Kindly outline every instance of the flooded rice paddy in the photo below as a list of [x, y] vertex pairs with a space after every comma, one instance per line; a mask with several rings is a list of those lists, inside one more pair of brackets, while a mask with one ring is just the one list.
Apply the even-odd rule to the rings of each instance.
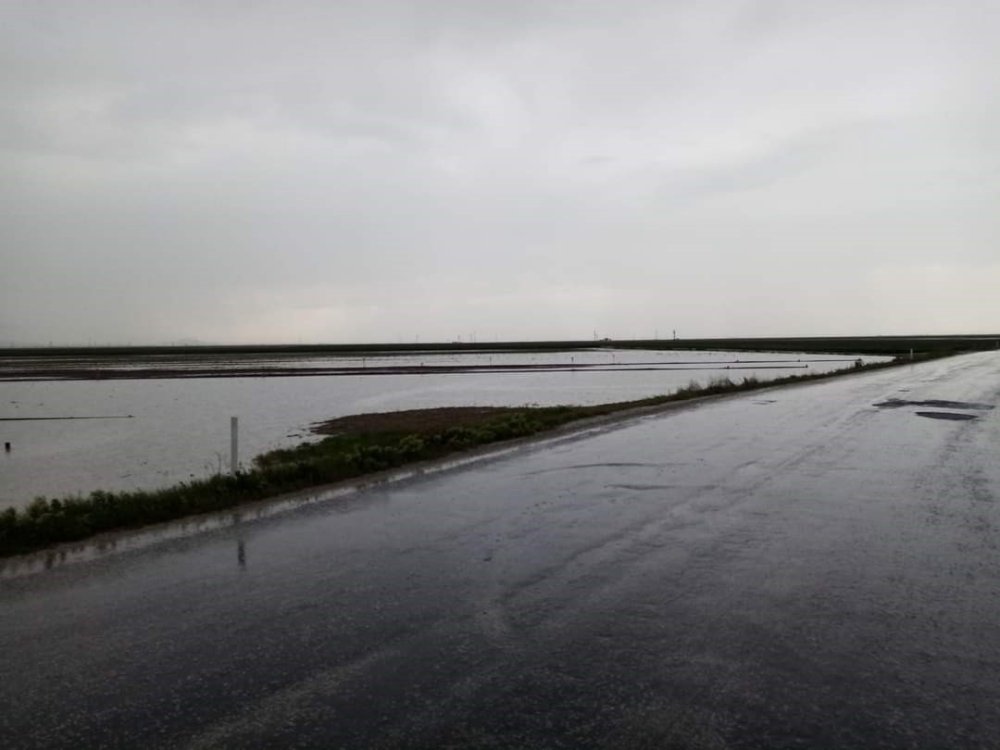
[[[239, 416], [240, 460], [245, 464], [261, 452], [311, 439], [311, 423], [349, 414], [444, 406], [503, 406], [607, 403], [667, 394], [695, 380], [704, 385], [714, 378], [771, 378], [823, 372], [852, 366], [856, 357], [739, 352], [645, 351], [595, 349], [586, 351], [531, 353], [465, 353], [246, 360], [210, 363], [215, 370], [252, 367], [260, 371], [255, 376], [161, 377], [88, 380], [34, 380], [0, 382], [0, 441], [11, 445], [0, 457], [0, 508], [25, 506], [35, 496], [64, 496], [97, 490], [156, 488], [229, 469], [230, 416]], [[182, 370], [193, 365], [166, 363]]]

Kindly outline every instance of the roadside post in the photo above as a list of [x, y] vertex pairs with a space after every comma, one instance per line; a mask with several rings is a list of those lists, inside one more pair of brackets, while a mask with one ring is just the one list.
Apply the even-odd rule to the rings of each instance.
[[238, 417], [232, 415], [231, 420], [231, 459], [230, 461], [231, 473], [235, 475], [238, 469]]

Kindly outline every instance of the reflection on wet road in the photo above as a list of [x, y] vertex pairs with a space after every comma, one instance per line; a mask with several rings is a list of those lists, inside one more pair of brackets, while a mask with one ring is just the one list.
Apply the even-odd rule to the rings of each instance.
[[1000, 523], [998, 511], [1000, 411], [977, 408], [975, 420], [915, 419], [908, 409], [873, 406], [906, 393], [913, 410], [1000, 403], [1000, 355], [987, 353], [801, 387], [735, 397], [540, 445], [476, 466], [388, 486], [283, 515], [0, 582], [0, 741], [3, 747], [696, 747], [992, 747], [1000, 735]]

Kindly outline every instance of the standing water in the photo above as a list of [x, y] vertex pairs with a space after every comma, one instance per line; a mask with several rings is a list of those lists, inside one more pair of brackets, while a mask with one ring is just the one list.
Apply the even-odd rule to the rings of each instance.
[[[301, 371], [353, 367], [358, 374], [275, 377], [219, 377], [92, 380], [41, 380], [0, 382], [0, 441], [11, 445], [0, 457], [0, 508], [25, 506], [33, 497], [86, 494], [94, 490], [151, 489], [229, 470], [230, 417], [239, 416], [239, 451], [245, 465], [259, 453], [311, 439], [310, 424], [348, 414], [446, 406], [586, 405], [638, 399], [672, 392], [694, 380], [704, 385], [714, 378], [728, 377], [735, 381], [751, 376], [764, 380], [796, 374], [820, 373], [852, 366], [857, 358], [776, 353], [611, 350], [596, 349], [570, 352], [434, 354], [360, 358], [327, 357], [280, 362]], [[365, 375], [381, 367], [412, 368], [408, 374]], [[240, 361], [266, 370], [276, 363], [264, 358]], [[455, 371], [420, 374], [420, 368], [455, 367]], [[462, 371], [462, 367], [483, 367], [480, 371]], [[886, 358], [864, 357], [866, 363]], [[567, 369], [530, 369], [551, 366]]]

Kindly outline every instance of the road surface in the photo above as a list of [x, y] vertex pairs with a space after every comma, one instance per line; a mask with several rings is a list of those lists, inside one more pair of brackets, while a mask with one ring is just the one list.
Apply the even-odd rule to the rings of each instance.
[[286, 514], [0, 582], [0, 747], [376, 747], [897, 748], [1000, 747], [1000, 408], [1000, 353], [989, 352], [815, 384], [746, 394], [532, 446], [486, 463], [386, 486]]

